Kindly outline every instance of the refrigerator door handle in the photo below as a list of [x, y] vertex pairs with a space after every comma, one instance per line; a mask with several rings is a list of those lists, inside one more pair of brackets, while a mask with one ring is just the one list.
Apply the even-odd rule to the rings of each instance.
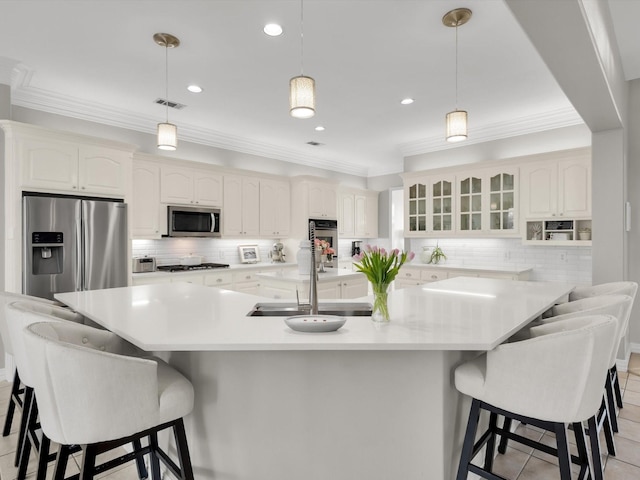
[[75, 265], [76, 291], [80, 291], [85, 290], [85, 278], [84, 278], [82, 266], [84, 262], [83, 242], [82, 225], [82, 221], [81, 216], [79, 211], [78, 214], [75, 225], [76, 249], [75, 255], [77, 260]]

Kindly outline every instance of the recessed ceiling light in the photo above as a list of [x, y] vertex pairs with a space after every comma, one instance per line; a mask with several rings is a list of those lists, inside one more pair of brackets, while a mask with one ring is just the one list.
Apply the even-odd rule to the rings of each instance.
[[402, 99], [400, 103], [403, 105], [408, 105], [413, 103], [415, 101], [411, 98], [404, 98], [406, 99]]
[[200, 86], [196, 85], [189, 85], [187, 88], [188, 91], [194, 93], [201, 93], [203, 90]]
[[324, 131], [325, 129], [326, 128], [320, 125], [314, 128], [316, 129], [314, 130], [319, 131]]
[[281, 26], [277, 24], [269, 24], [265, 25], [263, 29], [264, 33], [270, 36], [278, 36], [282, 34], [283, 30]]

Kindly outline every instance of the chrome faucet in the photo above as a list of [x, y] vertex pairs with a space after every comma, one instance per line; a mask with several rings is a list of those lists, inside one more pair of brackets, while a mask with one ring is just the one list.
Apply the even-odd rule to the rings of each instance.
[[309, 293], [309, 303], [311, 308], [310, 315], [318, 315], [318, 304], [317, 281], [316, 256], [315, 233], [315, 221], [309, 221], [309, 235], [311, 246], [311, 263], [310, 270]]
[[317, 281], [316, 249], [315, 246], [315, 222], [310, 220], [309, 225], [310, 251], [311, 249], [309, 288], [309, 304], [300, 304], [297, 288], [296, 291], [297, 303], [299, 311], [308, 311], [312, 315], [318, 315], [318, 304]]

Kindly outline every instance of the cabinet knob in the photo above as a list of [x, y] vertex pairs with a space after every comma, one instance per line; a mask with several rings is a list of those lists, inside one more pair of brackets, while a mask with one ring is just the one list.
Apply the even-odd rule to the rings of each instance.
[[432, 275], [431, 278], [433, 279], [437, 279], [438, 278], [437, 275]]
[[75, 185], [71, 188], [76, 189], [77, 187]]
[[84, 186], [80, 187], [84, 190], [86, 187]]
[[411, 273], [407, 273], [406, 275], [407, 277], [411, 277], [413, 275]]

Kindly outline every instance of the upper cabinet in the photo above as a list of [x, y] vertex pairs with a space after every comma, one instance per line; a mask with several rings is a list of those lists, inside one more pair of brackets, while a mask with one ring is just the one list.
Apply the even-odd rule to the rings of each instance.
[[308, 212], [310, 218], [326, 218], [337, 219], [337, 191], [335, 186], [321, 183], [310, 183], [308, 185], [308, 202], [309, 208]]
[[160, 225], [162, 213], [160, 202], [160, 168], [157, 163], [137, 160], [134, 160], [133, 169], [133, 180], [132, 203], [130, 213], [132, 220], [132, 236], [135, 238], [160, 238], [161, 234]]
[[338, 223], [338, 233], [341, 238], [377, 238], [378, 234], [378, 192], [365, 190], [341, 189], [338, 194], [338, 209], [337, 213]]
[[288, 181], [281, 180], [261, 179], [259, 188], [260, 202], [260, 236], [267, 237], [279, 238], [288, 236], [290, 232], [291, 214], [291, 204], [290, 185]]
[[450, 236], [454, 235], [475, 236], [513, 236], [517, 231], [517, 167], [493, 167], [456, 173], [442, 173], [429, 175], [405, 176], [405, 235], [410, 236]]
[[539, 219], [552, 217], [583, 218], [591, 217], [591, 162], [590, 157], [583, 155], [572, 158], [567, 158], [534, 163], [523, 165], [521, 171], [522, 179], [521, 192], [523, 215], [524, 219]]
[[46, 138], [36, 138], [28, 136], [17, 139], [17, 153], [21, 160], [23, 187], [74, 193], [105, 195], [119, 197], [125, 195], [130, 168], [131, 152], [94, 145], [63, 141]]
[[222, 175], [217, 173], [208, 171], [183, 167], [177, 166], [162, 166], [161, 171], [161, 202], [168, 204], [178, 204], [198, 206], [221, 206], [223, 199], [223, 184]]
[[252, 177], [246, 177], [238, 175], [224, 175], [224, 208], [222, 213], [223, 231], [223, 236], [243, 236], [258, 237], [260, 234], [260, 179]]

